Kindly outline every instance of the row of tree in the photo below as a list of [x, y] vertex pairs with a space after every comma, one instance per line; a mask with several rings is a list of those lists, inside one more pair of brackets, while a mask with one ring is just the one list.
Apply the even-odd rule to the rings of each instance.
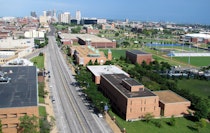
[[160, 85], [160, 89], [162, 90], [166, 90], [168, 89], [173, 91], [186, 98], [191, 101], [191, 108], [195, 110], [194, 117], [198, 120], [202, 118], [210, 118], [210, 112], [208, 111], [210, 104], [208, 99], [204, 98], [189, 92], [188, 90], [180, 89], [177, 86], [177, 84], [175, 80], [171, 80], [161, 76], [157, 73], [156, 74], [153, 70], [157, 71], [158, 70], [163, 70], [170, 67], [171, 66], [167, 63], [166, 63], [163, 62], [159, 64], [156, 60], [155, 62], [151, 63], [148, 65], [144, 62], [141, 64], [143, 65], [135, 64], [135, 67], [128, 69], [128, 67], [124, 67], [122, 66], [124, 70], [128, 72], [131, 76], [132, 77], [140, 81], [142, 81], [142, 77], [145, 76], [149, 78], [151, 80], [156, 82]]

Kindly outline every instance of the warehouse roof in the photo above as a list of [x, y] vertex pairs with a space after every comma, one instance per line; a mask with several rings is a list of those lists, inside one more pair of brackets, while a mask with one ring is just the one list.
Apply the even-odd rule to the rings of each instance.
[[36, 67], [32, 66], [19, 66], [17, 67], [1, 67], [0, 69], [3, 73], [7, 73], [3, 76], [6, 77], [7, 77], [11, 80], [8, 83], [4, 82], [0, 82], [0, 108], [20, 107], [29, 106], [37, 106], [38, 104], [37, 98], [38, 94], [37, 87], [37, 74]]

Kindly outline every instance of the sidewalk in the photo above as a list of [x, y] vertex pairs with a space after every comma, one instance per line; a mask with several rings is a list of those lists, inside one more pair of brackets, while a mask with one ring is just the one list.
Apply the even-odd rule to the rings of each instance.
[[108, 113], [105, 113], [105, 119], [106, 121], [109, 125], [113, 131], [115, 133], [122, 133], [119, 127], [117, 126]]

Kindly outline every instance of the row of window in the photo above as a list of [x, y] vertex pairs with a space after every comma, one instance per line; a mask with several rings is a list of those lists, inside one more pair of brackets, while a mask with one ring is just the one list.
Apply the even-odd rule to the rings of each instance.
[[10, 114], [0, 114], [0, 119], [14, 118], [17, 118], [17, 116], [20, 117], [26, 115], [26, 113], [22, 113], [16, 114], [18, 113], [14, 113]]
[[17, 128], [18, 127], [18, 123], [13, 123], [11, 124], [2, 124], [2, 128], [9, 128], [7, 127], [12, 128]]
[[[140, 110], [141, 110], [141, 112], [145, 111], [144, 112], [146, 111], [146, 107], [143, 108], [142, 106]], [[154, 112], [156, 110], [156, 106], [154, 106]], [[132, 112], [132, 108], [130, 108], [130, 112]]]
[[[141, 104], [144, 104], [142, 103], [146, 104], [147, 103], [146, 100], [141, 100]], [[132, 105], [132, 99], [130, 102], [130, 105]], [[156, 103], [156, 99], [155, 98], [154, 103]]]

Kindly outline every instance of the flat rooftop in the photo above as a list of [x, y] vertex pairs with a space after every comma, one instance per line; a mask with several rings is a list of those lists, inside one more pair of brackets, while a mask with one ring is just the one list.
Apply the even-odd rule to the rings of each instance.
[[92, 66], [87, 66], [87, 67], [94, 75], [95, 76], [101, 76], [103, 74], [118, 74], [122, 73], [120, 74], [124, 74], [128, 76], [130, 75], [124, 71], [116, 66], [114, 65], [102, 65], [98, 66], [100, 65], [94, 65], [96, 66], [90, 65]]
[[160, 101], [164, 103], [170, 103], [185, 102], [190, 102], [190, 101], [184, 98], [172, 91], [168, 90], [164, 90], [162, 91], [153, 91], [153, 93], [157, 95], [158, 96], [159, 96]]
[[[113, 85], [111, 86], [113, 86], [121, 93], [128, 98], [137, 97], [145, 97], [156, 96], [155, 94], [148, 89], [146, 88], [139, 90], [141, 91], [136, 92], [132, 92], [126, 89], [121, 83], [123, 79], [128, 79], [129, 77], [123, 74], [106, 74], [101, 76], [103, 77]], [[136, 84], [137, 83], [133, 84], [136, 85]], [[141, 85], [140, 82], [139, 84]]]
[[[31, 106], [38, 106], [38, 101], [37, 96], [38, 98], [37, 83], [37, 74], [36, 67], [34, 66], [20, 66], [16, 67], [1, 67], [0, 70], [4, 72], [4, 73], [7, 72], [4, 77], [12, 78], [11, 79], [9, 83], [0, 83], [0, 108], [22, 107]], [[11, 72], [13, 73], [8, 73]]]
[[73, 34], [63, 33], [59, 35], [61, 38], [66, 39], [78, 39], [79, 38], [85, 41], [88, 40], [90, 40], [92, 42], [112, 42], [112, 41], [105, 38], [102, 38], [94, 35], [88, 34]]
[[138, 82], [132, 78], [127, 78], [129, 79], [122, 79], [131, 86], [135, 86], [144, 85]]
[[139, 50], [128, 50], [128, 52], [130, 52], [134, 54], [150, 54]]
[[99, 50], [92, 47], [90, 49], [90, 46], [81, 45], [83, 46], [78, 45], [80, 46], [73, 46], [70, 48], [76, 50], [79, 54], [80, 57], [88, 57], [88, 55], [92, 55], [96, 54], [101, 55], [98, 57], [105, 57], [104, 53], [100, 51]]

